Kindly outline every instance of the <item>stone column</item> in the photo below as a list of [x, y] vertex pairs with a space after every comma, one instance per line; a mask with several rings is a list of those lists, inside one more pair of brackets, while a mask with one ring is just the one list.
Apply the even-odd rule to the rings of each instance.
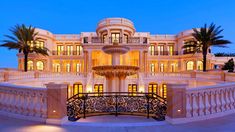
[[166, 120], [171, 123], [173, 123], [173, 124], [177, 122], [177, 119], [186, 117], [186, 88], [187, 84], [167, 84], [167, 113]]
[[47, 90], [47, 118], [46, 123], [51, 124], [60, 124], [62, 120], [62, 118], [66, 117], [67, 113], [67, 108], [66, 104], [67, 100], [67, 89], [68, 85], [66, 84], [62, 84], [48, 83], [50, 84], [46, 84]]
[[141, 49], [139, 52], [139, 62], [140, 72], [143, 72], [143, 60], [144, 62], [143, 55], [143, 51]]
[[88, 71], [86, 72], [91, 72], [92, 68], [92, 52], [90, 51], [88, 51]]

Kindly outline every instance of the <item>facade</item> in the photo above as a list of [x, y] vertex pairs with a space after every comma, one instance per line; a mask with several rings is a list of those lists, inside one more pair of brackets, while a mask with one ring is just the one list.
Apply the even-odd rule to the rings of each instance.
[[[43, 56], [33, 53], [29, 54], [28, 67], [29, 70], [36, 70], [46, 72], [75, 74], [83, 76], [85, 78], [78, 79], [77, 82], [70, 83], [71, 90], [69, 91], [71, 95], [81, 92], [106, 92], [105, 79], [100, 76], [92, 74], [92, 67], [106, 65], [111, 65], [112, 61], [111, 55], [106, 54], [102, 51], [102, 47], [106, 45], [111, 45], [116, 39], [120, 45], [124, 45], [130, 48], [129, 52], [120, 56], [120, 65], [139, 66], [139, 74], [128, 77], [125, 82], [125, 92], [151, 92], [155, 92], [164, 97], [166, 92], [166, 81], [154, 77], [155, 74], [168, 73], [175, 73], [196, 70], [202, 70], [202, 57], [201, 53], [192, 54], [192, 49], [183, 50], [182, 46], [194, 38], [191, 36], [192, 30], [184, 31], [174, 35], [154, 35], [147, 32], [136, 32], [134, 25], [130, 20], [123, 18], [107, 18], [99, 22], [96, 29], [96, 32], [81, 32], [81, 34], [54, 34], [46, 30], [38, 29], [40, 40], [36, 45], [40, 47], [46, 46], [50, 51], [49, 56]], [[209, 69], [213, 69], [215, 64], [215, 57], [211, 54], [209, 49], [207, 68]], [[18, 53], [18, 66], [19, 70], [23, 70], [24, 57], [22, 53]]]

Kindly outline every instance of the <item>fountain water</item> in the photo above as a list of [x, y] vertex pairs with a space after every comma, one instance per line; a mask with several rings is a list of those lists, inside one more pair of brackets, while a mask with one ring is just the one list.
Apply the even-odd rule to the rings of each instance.
[[96, 66], [92, 68], [96, 74], [107, 77], [106, 78], [106, 82], [107, 92], [125, 92], [125, 90], [123, 89], [125, 86], [125, 80], [126, 76], [137, 74], [139, 67], [137, 66], [124, 65], [120, 65], [120, 55], [123, 54], [127, 53], [130, 50], [129, 47], [119, 45], [117, 41], [114, 41], [113, 45], [107, 45], [102, 48], [103, 52], [108, 53], [106, 54], [111, 54], [112, 58], [112, 65]]

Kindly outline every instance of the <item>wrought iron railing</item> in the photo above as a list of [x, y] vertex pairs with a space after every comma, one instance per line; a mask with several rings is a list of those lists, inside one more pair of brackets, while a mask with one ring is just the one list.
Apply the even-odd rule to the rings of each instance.
[[81, 118], [86, 118], [86, 116], [100, 115], [109, 114], [113, 114], [116, 116], [122, 114], [137, 115], [146, 116], [148, 119], [150, 116], [157, 120], [165, 120], [165, 118], [167, 106], [166, 100], [157, 95], [153, 93], [135, 93], [135, 96], [130, 96], [128, 92], [103, 92], [99, 97], [97, 93], [80, 93], [75, 95], [68, 99], [67, 104], [67, 112], [68, 120], [73, 121], [75, 121]]

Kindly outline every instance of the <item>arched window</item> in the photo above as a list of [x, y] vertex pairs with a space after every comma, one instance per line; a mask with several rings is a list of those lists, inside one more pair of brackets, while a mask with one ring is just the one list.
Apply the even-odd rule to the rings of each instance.
[[28, 65], [27, 69], [29, 70], [33, 70], [33, 61], [28, 61], [27, 64]]
[[56, 72], [60, 72], [61, 71], [60, 64], [56, 63], [54, 64], [53, 65], [53, 71]]
[[164, 72], [164, 64], [160, 64], [160, 72]]
[[193, 70], [194, 64], [194, 62], [192, 61], [188, 61], [186, 64], [186, 70]]
[[158, 84], [156, 83], [150, 83], [148, 86], [148, 91], [150, 96], [154, 96], [155, 93], [157, 96], [158, 92]]
[[38, 61], [36, 64], [37, 71], [38, 70], [42, 70], [40, 71], [44, 70], [44, 65], [42, 61]]
[[203, 62], [201, 61], [197, 61], [197, 70], [203, 70]]

